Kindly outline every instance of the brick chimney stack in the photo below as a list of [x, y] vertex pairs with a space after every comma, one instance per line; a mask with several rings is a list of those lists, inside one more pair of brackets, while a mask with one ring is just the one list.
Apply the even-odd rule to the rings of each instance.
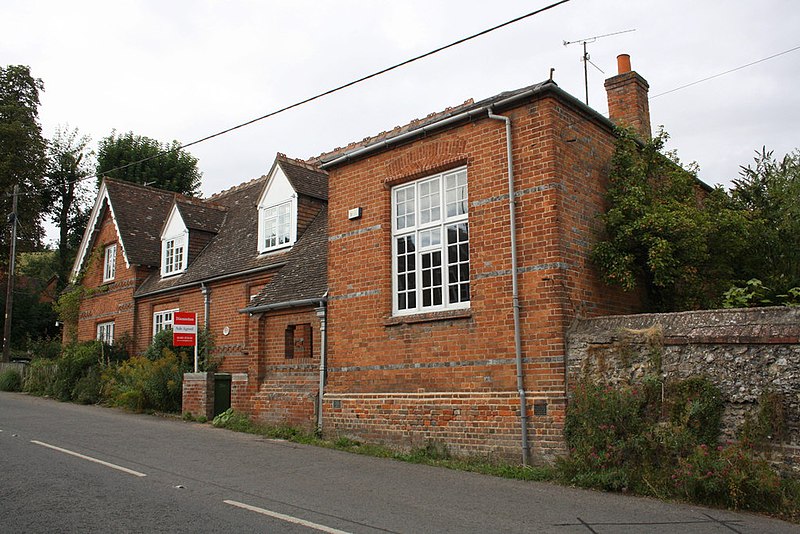
[[609, 117], [615, 124], [632, 128], [640, 135], [643, 140], [648, 140], [652, 138], [649, 108], [648, 95], [649, 85], [646, 80], [637, 73], [631, 70], [630, 56], [626, 54], [617, 55], [618, 74], [606, 80], [605, 85], [608, 101]]

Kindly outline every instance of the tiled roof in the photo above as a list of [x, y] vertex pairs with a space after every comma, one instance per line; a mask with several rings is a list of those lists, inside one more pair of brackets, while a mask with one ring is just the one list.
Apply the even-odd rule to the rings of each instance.
[[[287, 253], [283, 251], [258, 255], [257, 250], [257, 221], [256, 204], [263, 187], [266, 177], [262, 177], [210, 197], [215, 205], [225, 210], [225, 218], [216, 235], [197, 258], [191, 263], [182, 274], [161, 279], [160, 272], [153, 273], [137, 290], [136, 297], [154, 292], [214, 278], [272, 266], [277, 266], [286, 260]], [[219, 209], [214, 209], [203, 213], [222, 213]]]
[[177, 208], [187, 228], [191, 230], [199, 230], [214, 233], [218, 233], [224, 222], [227, 211], [225, 207], [209, 201], [181, 198], [183, 199], [176, 199]]
[[293, 187], [297, 193], [319, 199], [328, 200], [328, 176], [326, 172], [313, 165], [298, 159], [292, 159], [283, 154], [278, 153], [276, 160], [284, 172]]
[[176, 194], [123, 181], [105, 178], [106, 187], [122, 242], [129, 262], [136, 265], [155, 266], [160, 265], [160, 236], [163, 225], [172, 207]]
[[477, 102], [472, 99], [468, 99], [460, 105], [447, 108], [443, 111], [432, 113], [421, 119], [415, 119], [405, 125], [397, 126], [391, 130], [382, 132], [378, 134], [333, 150], [308, 159], [308, 163], [312, 165], [321, 165], [361, 149], [389, 141], [400, 136], [426, 127], [449, 118], [494, 104], [523, 93], [542, 89], [546, 86], [556, 88], [556, 83], [549, 80], [511, 91], [503, 92]]
[[251, 302], [248, 309], [300, 300], [322, 298], [327, 290], [327, 210], [323, 209], [317, 216], [291, 250], [288, 256], [288, 262], [272, 279], [258, 295]]

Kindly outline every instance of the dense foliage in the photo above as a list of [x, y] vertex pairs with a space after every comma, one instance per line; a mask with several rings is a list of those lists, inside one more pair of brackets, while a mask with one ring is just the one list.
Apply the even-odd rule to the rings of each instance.
[[741, 167], [740, 177], [734, 181], [730, 195], [734, 206], [746, 215], [745, 237], [747, 245], [746, 254], [742, 254], [737, 265], [740, 288], [747, 281], [755, 279], [761, 282], [759, 300], [767, 304], [795, 303], [800, 300], [800, 221], [800, 151], [796, 150], [777, 160], [772, 152], [762, 148], [751, 165]]
[[[596, 245], [592, 257], [607, 283], [629, 290], [642, 288], [649, 308], [659, 312], [717, 307], [726, 302], [739, 302], [746, 305], [791, 303], [791, 289], [800, 284], [800, 196], [800, 157], [796, 152], [777, 162], [770, 152], [762, 151], [753, 167], [743, 167], [741, 177], [728, 194], [720, 187], [709, 189], [697, 180], [694, 167], [684, 168], [674, 155], [663, 150], [667, 137], [663, 132], [644, 144], [629, 131], [620, 129], [610, 171], [607, 197], [608, 209], [602, 216], [607, 236]], [[763, 279], [767, 295], [757, 301], [741, 291], [725, 295], [733, 287], [743, 287], [752, 279]]]
[[660, 384], [651, 379], [634, 387], [609, 387], [587, 382], [576, 387], [566, 415], [565, 434], [571, 455], [558, 461], [559, 477], [569, 483], [584, 487], [631, 492], [663, 498], [678, 498], [699, 503], [780, 514], [790, 518], [800, 514], [800, 481], [782, 478], [759, 453], [758, 443], [748, 439], [719, 443], [722, 400], [715, 386], [701, 377], [668, 385], [662, 401]]
[[[44, 89], [43, 81], [31, 75], [29, 67], [20, 65], [13, 65], [0, 68], [0, 193], [0, 212], [3, 218], [12, 212], [12, 192], [14, 184], [19, 186], [18, 220], [25, 223], [25, 232], [20, 232], [18, 239], [18, 250], [35, 250], [41, 243], [43, 232], [41, 217], [44, 206], [42, 195], [45, 166], [45, 144], [38, 118], [39, 95]], [[0, 235], [0, 256], [3, 264], [7, 264], [10, 235], [3, 231]]]
[[58, 128], [54, 136], [47, 144], [47, 162], [44, 193], [48, 214], [51, 222], [59, 227], [58, 257], [58, 274], [61, 288], [67, 283], [70, 268], [87, 223], [90, 209], [91, 184], [87, 179], [92, 176], [92, 161], [93, 153], [88, 147], [90, 140], [87, 136], [81, 136], [77, 129]]
[[146, 184], [158, 188], [193, 196], [198, 194], [202, 175], [197, 166], [198, 160], [188, 152], [181, 149], [178, 141], [163, 144], [154, 139], [129, 132], [124, 134], [113, 133], [100, 141], [97, 157], [96, 175], [99, 181], [106, 176], [140, 184]]

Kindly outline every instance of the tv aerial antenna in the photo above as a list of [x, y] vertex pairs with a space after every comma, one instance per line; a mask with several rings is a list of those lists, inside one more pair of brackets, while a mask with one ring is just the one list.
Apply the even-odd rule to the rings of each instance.
[[604, 74], [603, 70], [590, 60], [590, 56], [587, 50], [587, 44], [594, 42], [601, 38], [637, 31], [634, 29], [625, 30], [576, 40], [570, 41], [563, 41], [563, 45], [566, 46], [579, 43], [583, 45], [583, 55], [581, 60], [584, 64], [585, 96], [586, 104], [589, 105], [588, 80], [588, 64], [592, 65], [599, 71]]

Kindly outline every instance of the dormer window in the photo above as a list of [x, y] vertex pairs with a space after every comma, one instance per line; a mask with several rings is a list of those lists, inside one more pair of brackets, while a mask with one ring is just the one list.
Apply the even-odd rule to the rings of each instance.
[[179, 273], [184, 271], [186, 266], [186, 234], [162, 240], [162, 276], [167, 276]]
[[104, 259], [103, 282], [107, 282], [111, 281], [115, 278], [116, 266], [116, 255], [117, 247], [115, 243], [106, 247], [104, 253]]
[[298, 196], [285, 174], [279, 165], [274, 165], [264, 190], [260, 196], [258, 203], [258, 252], [263, 253], [284, 248], [293, 245], [297, 238], [297, 222]]
[[275, 206], [263, 209], [263, 215], [264, 241], [261, 248], [267, 250], [280, 247], [291, 243], [292, 239], [292, 201], [288, 201]]

